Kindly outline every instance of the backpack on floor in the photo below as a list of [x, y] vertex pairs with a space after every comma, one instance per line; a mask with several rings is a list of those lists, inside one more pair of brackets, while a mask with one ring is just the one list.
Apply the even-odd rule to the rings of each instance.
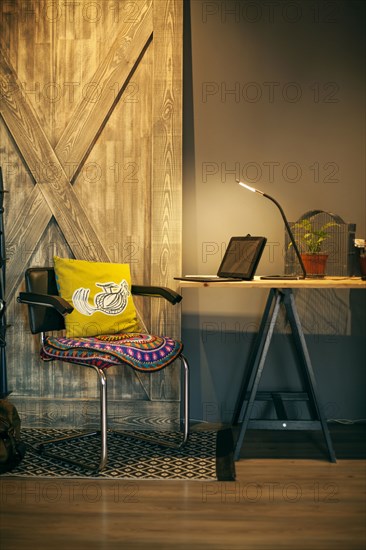
[[24, 457], [26, 448], [24, 443], [20, 440], [20, 429], [21, 423], [19, 415], [14, 405], [10, 403], [7, 399], [0, 399], [0, 474], [11, 470], [19, 464]]

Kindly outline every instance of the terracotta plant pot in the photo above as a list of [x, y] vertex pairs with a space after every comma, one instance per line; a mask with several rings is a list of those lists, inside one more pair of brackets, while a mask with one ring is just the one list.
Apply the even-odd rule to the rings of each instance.
[[302, 253], [301, 256], [308, 277], [324, 277], [325, 273], [325, 269], [328, 256], [328, 254], [320, 254], [312, 253], [314, 254], [306, 253]]

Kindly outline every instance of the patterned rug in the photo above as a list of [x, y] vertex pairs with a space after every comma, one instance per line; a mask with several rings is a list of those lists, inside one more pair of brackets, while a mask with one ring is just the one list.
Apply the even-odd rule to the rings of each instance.
[[[47, 439], [78, 433], [74, 430], [44, 429], [22, 429], [22, 440], [26, 443], [27, 449], [24, 459], [15, 469], [1, 476], [40, 478], [86, 478], [144, 480], [180, 480], [235, 481], [235, 468], [233, 460], [233, 437], [230, 429], [218, 431], [199, 431], [191, 433], [188, 441], [184, 447], [178, 450], [139, 440], [127, 435], [108, 434], [108, 462], [106, 468], [99, 473], [41, 455], [34, 448], [35, 444]], [[99, 455], [98, 437], [90, 437], [54, 446], [51, 450], [59, 453], [61, 449], [65, 456], [76, 456], [88, 462], [94, 462]], [[164, 433], [164, 438], [174, 438], [175, 434]]]

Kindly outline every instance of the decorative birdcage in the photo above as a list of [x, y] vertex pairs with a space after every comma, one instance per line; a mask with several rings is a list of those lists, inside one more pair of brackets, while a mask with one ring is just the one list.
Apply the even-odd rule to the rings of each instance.
[[[327, 238], [322, 243], [322, 252], [328, 255], [326, 270], [327, 276], [351, 276], [357, 274], [357, 262], [354, 243], [356, 224], [352, 223], [346, 223], [340, 216], [320, 210], [313, 210], [305, 213], [295, 222], [289, 222], [291, 227], [295, 226], [304, 220], [309, 220], [316, 231], [326, 226]], [[299, 263], [292, 246], [290, 246], [290, 240], [286, 231], [285, 234], [285, 274], [301, 274], [301, 269]], [[294, 231], [294, 235], [300, 254], [307, 251], [303, 240], [299, 238], [295, 227]]]

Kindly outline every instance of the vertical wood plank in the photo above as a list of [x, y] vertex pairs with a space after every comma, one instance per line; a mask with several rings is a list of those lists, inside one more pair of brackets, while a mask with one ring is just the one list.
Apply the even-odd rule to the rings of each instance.
[[[154, 283], [166, 286], [174, 286], [174, 276], [181, 273], [182, 191], [182, 69], [183, 11], [182, 1], [170, 0], [163, 3], [158, 1], [154, 1], [154, 72], [152, 158], [153, 172], [151, 210], [152, 279]], [[165, 330], [177, 337], [180, 333], [179, 309], [155, 306], [152, 310], [154, 329], [160, 331]]]
[[[154, 51], [152, 153], [152, 163], [153, 169], [151, 207], [151, 244], [152, 254], [151, 277], [154, 284], [175, 287], [174, 276], [181, 273], [182, 211], [182, 62], [183, 40], [183, 3], [178, 0], [168, 0], [163, 3], [155, 0], [153, 16], [154, 32]], [[180, 314], [179, 305], [173, 308], [164, 303], [158, 304], [154, 303], [151, 312], [152, 317], [151, 322], [154, 331], [171, 335], [176, 338], [180, 338]], [[177, 392], [179, 385], [179, 369], [175, 368], [168, 377], [166, 371], [162, 371], [159, 376], [153, 379], [151, 391], [154, 399], [161, 399], [163, 395]]]

